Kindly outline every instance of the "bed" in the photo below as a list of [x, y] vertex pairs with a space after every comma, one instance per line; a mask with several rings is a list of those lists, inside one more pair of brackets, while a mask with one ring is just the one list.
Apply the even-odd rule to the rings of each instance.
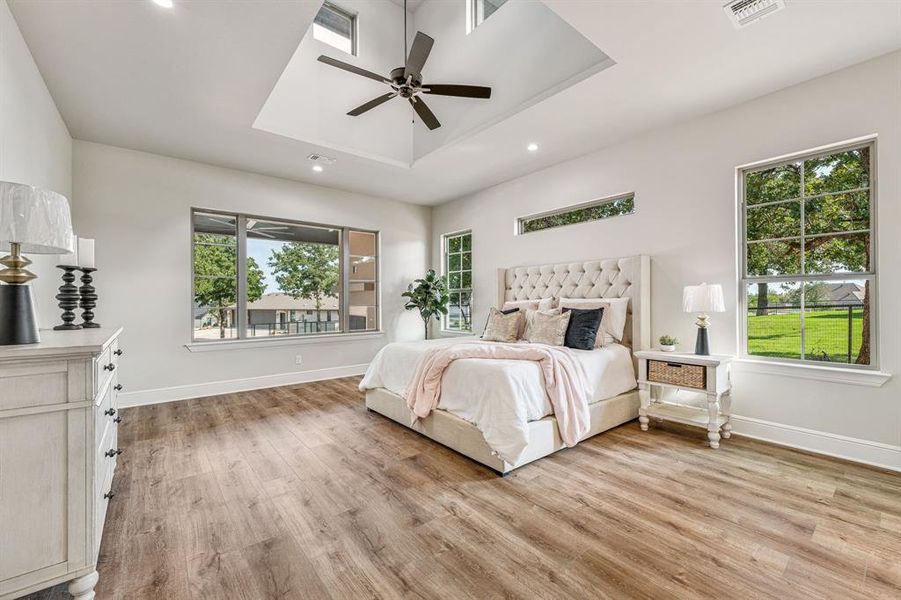
[[[410, 410], [401, 395], [418, 359], [430, 346], [459, 343], [466, 338], [447, 338], [439, 340], [388, 344], [374, 359], [361, 384], [366, 394], [366, 407], [503, 474], [564, 448], [553, 412], [547, 403], [537, 364], [526, 361], [464, 359], [450, 365], [442, 379], [441, 404], [429, 416], [412, 423]], [[638, 417], [639, 399], [635, 379], [637, 364], [631, 350], [647, 349], [650, 344], [650, 261], [646, 256], [498, 269], [498, 305], [511, 301], [551, 298], [629, 298], [627, 322], [622, 342], [589, 351], [572, 350], [576, 358], [584, 366], [589, 377], [589, 402], [590, 428], [585, 439]], [[483, 413], [487, 410], [495, 411], [488, 426]]]

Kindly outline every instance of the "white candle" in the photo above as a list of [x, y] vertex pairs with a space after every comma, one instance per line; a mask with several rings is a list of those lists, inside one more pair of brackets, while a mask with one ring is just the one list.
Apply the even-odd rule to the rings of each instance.
[[78, 237], [73, 234], [72, 251], [58, 256], [58, 262], [57, 264], [65, 266], [78, 266]]
[[86, 268], [95, 268], [94, 243], [95, 239], [79, 238], [78, 240], [77, 257], [79, 261], [79, 265], [78, 266]]

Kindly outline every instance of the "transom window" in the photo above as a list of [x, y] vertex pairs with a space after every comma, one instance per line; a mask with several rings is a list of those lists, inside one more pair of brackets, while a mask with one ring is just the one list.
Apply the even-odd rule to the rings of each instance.
[[213, 340], [335, 334], [378, 330], [378, 241], [376, 232], [205, 210], [192, 210], [193, 295], [192, 300], [192, 340], [200, 342]]
[[784, 360], [826, 362], [868, 366], [875, 364], [873, 291], [876, 283], [874, 212], [874, 142], [841, 147], [741, 171], [743, 250], [742, 285], [746, 315], [744, 321], [746, 354]]
[[576, 224], [618, 216], [633, 214], [635, 210], [634, 193], [629, 193], [600, 199], [577, 205], [524, 217], [517, 219], [517, 233], [523, 234], [562, 226]]
[[448, 310], [448, 314], [444, 316], [443, 328], [448, 331], [471, 332], [472, 268], [472, 233], [468, 231], [443, 236], [443, 268], [448, 284], [450, 299]]
[[471, 32], [499, 9], [508, 0], [467, 0], [467, 34]]
[[313, 25], [313, 37], [346, 53], [357, 55], [356, 40], [356, 32], [357, 22], [356, 15], [329, 2], [325, 2], [315, 17]]

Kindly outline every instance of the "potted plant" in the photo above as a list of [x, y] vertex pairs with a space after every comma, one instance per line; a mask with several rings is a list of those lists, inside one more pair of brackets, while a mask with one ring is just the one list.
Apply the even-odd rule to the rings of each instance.
[[425, 339], [429, 339], [429, 320], [434, 316], [437, 320], [448, 313], [449, 295], [445, 279], [430, 269], [423, 278], [415, 280], [408, 286], [408, 290], [401, 295], [408, 299], [405, 305], [405, 309], [410, 310], [417, 309], [423, 321], [425, 334]]
[[663, 335], [659, 337], [660, 350], [666, 352], [672, 352], [676, 350], [676, 346], [678, 343], [678, 339], [672, 336], [667, 335]]

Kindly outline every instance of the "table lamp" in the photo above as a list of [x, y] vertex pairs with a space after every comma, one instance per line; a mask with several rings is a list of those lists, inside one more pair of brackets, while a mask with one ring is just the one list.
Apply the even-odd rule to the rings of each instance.
[[683, 312], [698, 313], [696, 324], [698, 328], [695, 351], [697, 355], [710, 355], [708, 333], [709, 317], [707, 313], [714, 312], [725, 312], [723, 294], [721, 285], [703, 283], [699, 285], [685, 287], [683, 293]]
[[25, 268], [32, 263], [22, 253], [45, 254], [58, 254], [73, 251], [73, 234], [69, 204], [65, 197], [55, 192], [29, 185], [0, 181], [0, 250], [9, 250], [9, 255], [2, 258], [0, 262], [4, 267], [0, 272], [0, 345], [39, 343], [39, 337], [31, 290], [27, 283], [37, 277]]

